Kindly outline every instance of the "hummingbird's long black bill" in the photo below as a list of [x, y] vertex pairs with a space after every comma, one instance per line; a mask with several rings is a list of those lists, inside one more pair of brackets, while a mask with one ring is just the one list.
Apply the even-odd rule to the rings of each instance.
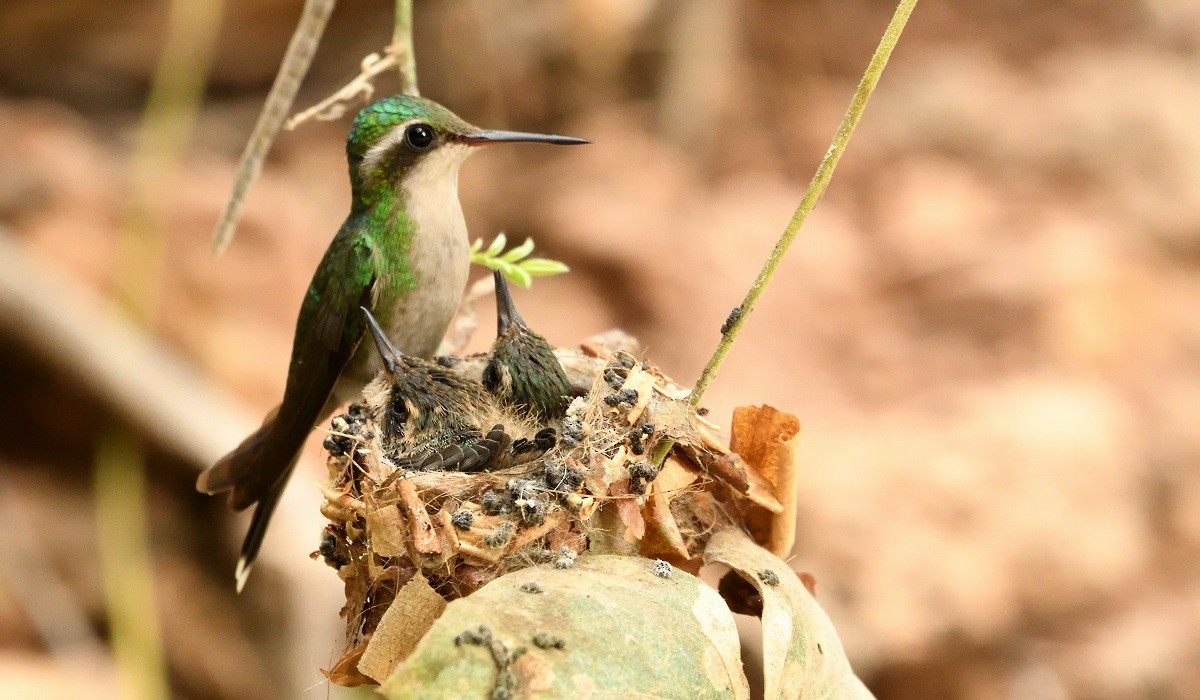
[[369, 310], [364, 307], [359, 307], [362, 311], [384, 365], [389, 374], [395, 374], [399, 361], [404, 354], [394, 346]]
[[495, 270], [494, 275], [496, 304], [497, 308], [497, 335], [503, 334], [515, 323], [524, 327], [524, 322], [516, 309], [507, 280], [501, 271]]
[[545, 143], [559, 145], [577, 145], [591, 143], [581, 138], [554, 135], [498, 130], [481, 130], [460, 135], [459, 139], [467, 144], [476, 145], [488, 145], [498, 143], [526, 142], [535, 143]]

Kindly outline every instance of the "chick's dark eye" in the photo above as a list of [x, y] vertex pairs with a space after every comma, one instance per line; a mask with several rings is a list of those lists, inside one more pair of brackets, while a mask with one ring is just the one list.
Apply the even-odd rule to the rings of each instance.
[[413, 148], [417, 150], [423, 150], [429, 148], [432, 144], [434, 140], [434, 132], [428, 125], [422, 124], [415, 124], [408, 127], [405, 132], [405, 138], [407, 143]]

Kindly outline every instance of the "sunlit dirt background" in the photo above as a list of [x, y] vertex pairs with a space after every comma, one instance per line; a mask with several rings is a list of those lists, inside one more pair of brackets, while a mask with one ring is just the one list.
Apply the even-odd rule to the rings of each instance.
[[[816, 576], [818, 597], [839, 628], [857, 672], [881, 698], [1184, 698], [1200, 696], [1200, 51], [1200, 4], [1187, 0], [968, 3], [926, 0], [919, 6], [829, 190], [740, 338], [705, 402], [720, 423], [737, 404], [770, 403], [802, 419], [799, 540], [791, 565]], [[893, 8], [890, 2], [621, 0], [418, 0], [415, 16], [421, 90], [479, 125], [582, 135], [595, 143], [576, 150], [526, 146], [490, 149], [464, 166], [460, 188], [472, 236], [534, 237], [542, 254], [568, 262], [573, 272], [517, 293], [524, 317], [560, 345], [618, 325], [640, 338], [652, 358], [682, 383], [692, 381], [800, 197]], [[169, 347], [259, 415], [280, 396], [295, 314], [314, 265], [348, 209], [343, 119], [283, 134], [252, 192], [234, 245], [219, 259], [209, 255], [209, 232], [231, 186], [232, 172], [299, 13], [299, 0], [228, 2], [202, 111], [182, 166], [171, 180], [154, 330]], [[165, 1], [8, 0], [0, 10], [0, 226], [28, 249], [106, 295], [112, 289], [129, 154], [166, 28]], [[96, 433], [113, 418], [104, 396], [89, 395], [0, 319], [0, 378], [4, 391], [0, 448], [5, 576], [0, 582], [0, 684], [20, 697], [116, 696], [96, 554], [90, 471]], [[337, 649], [338, 582], [332, 571], [306, 556], [318, 545], [320, 452], [314, 441], [284, 504], [298, 527], [277, 526], [246, 594], [234, 598], [231, 572], [244, 521], [191, 489], [197, 466], [149, 444], [154, 556], [173, 695], [183, 698], [344, 697], [320, 682]], [[390, 37], [390, 2], [342, 2], [298, 102], [305, 107], [342, 85]], [[30, 622], [50, 582], [66, 587], [50, 614], [84, 616], [84, 635], [53, 641]], [[484, 300], [476, 348], [489, 341], [491, 304]]]

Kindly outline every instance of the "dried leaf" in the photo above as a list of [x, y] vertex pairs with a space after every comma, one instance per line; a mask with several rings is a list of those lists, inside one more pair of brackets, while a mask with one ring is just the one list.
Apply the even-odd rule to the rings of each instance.
[[778, 557], [754, 543], [746, 533], [734, 526], [713, 534], [703, 555], [706, 563], [718, 562], [728, 565], [756, 587], [762, 600], [764, 686], [766, 699], [871, 698], [871, 694], [853, 673], [832, 623], [790, 568]]
[[360, 672], [357, 667], [358, 663], [368, 644], [363, 643], [344, 653], [330, 670], [320, 670], [332, 683], [345, 687], [354, 687], [366, 684], [375, 684], [374, 680]]
[[756, 540], [763, 543], [778, 556], [786, 556], [794, 543], [795, 535], [797, 496], [797, 485], [794, 451], [800, 428], [799, 420], [794, 416], [765, 405], [738, 408], [734, 411], [731, 432], [731, 447], [768, 486], [780, 508], [769, 513], [748, 513], [746, 519], [748, 527]]
[[640, 553], [647, 557], [664, 559], [678, 565], [688, 561], [691, 557], [678, 525], [671, 510], [668, 498], [663, 492], [657, 480], [650, 485], [652, 490], [645, 509], [645, 520], [646, 530]]
[[447, 603], [430, 585], [421, 573], [417, 573], [397, 594], [394, 600], [382, 617], [366, 647], [357, 665], [358, 670], [378, 683], [386, 680], [398, 663], [406, 659], [421, 638], [441, 615]]
[[621, 534], [625, 541], [632, 544], [638, 543], [645, 535], [645, 522], [642, 516], [642, 506], [638, 499], [629, 489], [629, 478], [623, 478], [612, 484], [609, 491], [609, 495], [615, 498], [610, 502], [614, 505], [622, 527]]
[[668, 456], [654, 482], [655, 490], [670, 496], [685, 489], [702, 477], [700, 472], [674, 456]]

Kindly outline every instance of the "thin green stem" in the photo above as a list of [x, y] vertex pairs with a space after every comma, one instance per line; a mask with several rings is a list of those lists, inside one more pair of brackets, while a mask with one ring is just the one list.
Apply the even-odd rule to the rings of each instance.
[[[722, 337], [689, 395], [689, 404], [696, 409], [740, 332], [808, 216], [823, 195], [854, 130], [857, 125], [908, 20], [918, 0], [901, 0], [852, 98], [847, 111], [803, 198], [784, 231], [740, 305], [722, 330]], [[658, 445], [654, 454], [654, 462], [660, 465], [673, 445], [673, 441], [665, 440]]]
[[[118, 259], [114, 282], [120, 299], [141, 325], [153, 323], [158, 306], [166, 247], [167, 213], [174, 183], [199, 111], [224, 2], [204, 0], [171, 0], [167, 38], [155, 72], [129, 166], [128, 202], [118, 229]], [[94, 466], [97, 535], [111, 643], [124, 697], [153, 700], [169, 698], [168, 675], [161, 642], [152, 552], [146, 517], [146, 481], [144, 456], [135, 436], [124, 426], [110, 425], [100, 429], [95, 449]]]
[[403, 94], [415, 96], [419, 96], [413, 39], [412, 0], [396, 0], [393, 40], [392, 46], [401, 48], [399, 58], [400, 88]]
[[141, 448], [127, 430], [117, 425], [102, 429], [96, 448], [94, 474], [96, 514], [104, 594], [110, 625], [110, 636], [124, 697], [146, 700], [166, 699], [170, 697], [165, 663], [158, 624], [154, 572], [147, 531], [145, 470]]

